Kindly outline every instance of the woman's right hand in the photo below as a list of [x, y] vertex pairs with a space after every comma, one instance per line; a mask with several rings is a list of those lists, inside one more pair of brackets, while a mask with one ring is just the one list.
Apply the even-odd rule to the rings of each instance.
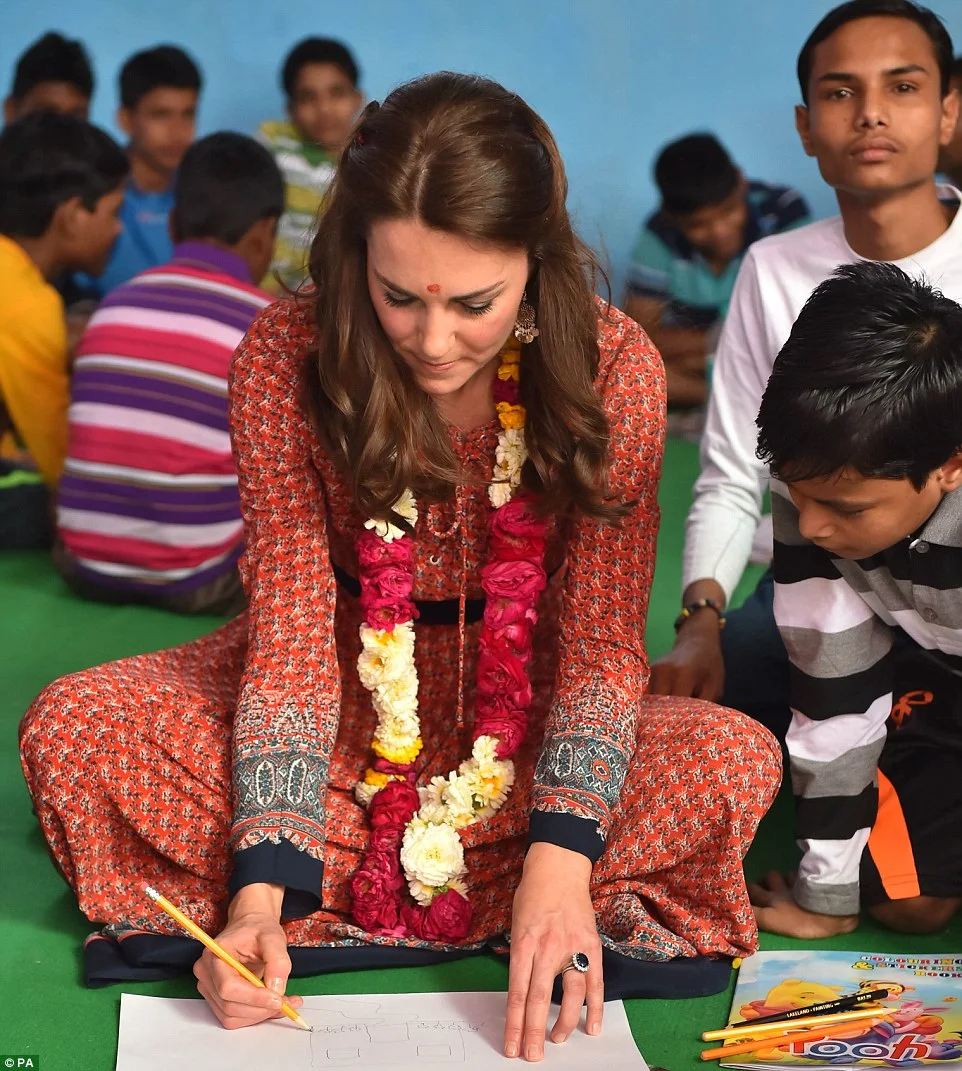
[[[280, 1006], [291, 968], [286, 935], [279, 921], [284, 887], [270, 884], [253, 884], [245, 887], [238, 892], [230, 906], [227, 926], [217, 937], [218, 943], [265, 982], [266, 989], [255, 986], [206, 949], [194, 965], [197, 987], [223, 1026], [228, 1029], [237, 1029], [281, 1016]], [[290, 996], [287, 1001], [296, 1009], [304, 1003], [299, 996]]]

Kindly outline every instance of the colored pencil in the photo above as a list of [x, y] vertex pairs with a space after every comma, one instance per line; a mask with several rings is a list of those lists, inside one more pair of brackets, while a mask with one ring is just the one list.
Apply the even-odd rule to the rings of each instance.
[[785, 1048], [795, 1043], [813, 1041], [845, 1033], [862, 1024], [868, 1026], [883, 1021], [884, 1017], [875, 1012], [866, 1014], [862, 1019], [830, 1027], [804, 1030], [798, 1029], [766, 1038], [734, 1043], [703, 1051], [700, 1055], [702, 1061], [727, 1058], [731, 1056], [763, 1050]]
[[880, 988], [841, 997], [834, 1000], [797, 1008], [751, 1020], [745, 1020], [731, 1024], [729, 1029], [788, 1021], [813, 1015], [829, 1014], [856, 1009], [861, 1005], [888, 997], [888, 990]]
[[[266, 988], [265, 983], [223, 948], [201, 928], [187, 917], [173, 904], [151, 886], [145, 886], [145, 893], [152, 900], [194, 937], [207, 947], [215, 956], [234, 969], [248, 981], [260, 988]], [[286, 1000], [282, 999], [280, 1010], [301, 1029], [308, 1031], [313, 1029]]]
[[789, 1028], [804, 1029], [831, 1025], [865, 1018], [869, 1014], [882, 1014], [881, 1009], [862, 1009], [787, 1021], [772, 1022], [759, 1026], [736, 1026], [718, 1030], [705, 1032], [701, 1035], [703, 1042], [739, 1038], [746, 1038], [783, 1031]]

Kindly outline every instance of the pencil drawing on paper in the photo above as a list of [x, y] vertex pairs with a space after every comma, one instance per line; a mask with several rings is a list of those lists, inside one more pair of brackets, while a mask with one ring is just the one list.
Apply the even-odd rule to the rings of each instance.
[[[505, 994], [501, 992], [430, 993], [343, 995], [307, 995], [298, 1011], [313, 1030], [305, 1033], [285, 1020], [277, 1020], [246, 1031], [223, 1031], [203, 1000], [151, 997], [127, 993], [122, 996], [116, 1071], [169, 1071], [170, 1067], [198, 1068], [204, 1071], [262, 1071], [275, 1068], [292, 1071], [491, 1071], [495, 1067], [509, 1069], [513, 1064], [501, 1055], [505, 1020]], [[589, 1068], [647, 1071], [633, 1039], [623, 1005], [615, 1000], [606, 1007], [605, 1031], [601, 1037], [591, 1037], [577, 1029], [565, 1045], [552, 1047], [552, 1071], [584, 1071]]]
[[372, 1003], [345, 1005], [343, 1011], [326, 1010], [320, 1015], [306, 1014], [314, 1030], [310, 1035], [311, 1067], [319, 1069], [335, 1068], [410, 1067], [415, 1065], [454, 1066], [466, 1063], [465, 1034], [478, 1034], [482, 1025], [460, 1019], [412, 1018], [380, 1013], [380, 1005]]

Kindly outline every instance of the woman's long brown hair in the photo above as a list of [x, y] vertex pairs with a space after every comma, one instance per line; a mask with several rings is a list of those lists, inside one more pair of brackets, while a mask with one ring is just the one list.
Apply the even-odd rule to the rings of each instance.
[[366, 237], [373, 221], [409, 218], [469, 241], [525, 249], [533, 266], [526, 293], [536, 312], [539, 336], [522, 350], [521, 394], [527, 413], [525, 435], [529, 458], [523, 472], [523, 485], [537, 494], [543, 510], [563, 515], [579, 512], [607, 521], [617, 519], [623, 508], [610, 499], [608, 485], [608, 422], [593, 385], [598, 366], [598, 313], [593, 284], [600, 271], [594, 256], [574, 232], [566, 208], [567, 181], [557, 145], [547, 126], [523, 100], [492, 81], [445, 71], [411, 81], [365, 109], [339, 165], [311, 252], [310, 269], [316, 293], [316, 317], [319, 343], [309, 399], [318, 433], [349, 479], [359, 509], [367, 516], [386, 519], [406, 486], [429, 501], [450, 498], [461, 474], [444, 424], [429, 397], [421, 391], [383, 333], [371, 300], [366, 275]]

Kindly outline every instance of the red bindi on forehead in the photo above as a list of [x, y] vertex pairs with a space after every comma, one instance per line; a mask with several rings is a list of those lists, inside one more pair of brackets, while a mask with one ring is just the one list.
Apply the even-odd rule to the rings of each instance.
[[441, 288], [439, 283], [432, 283], [427, 285], [426, 289], [431, 293], [439, 293]]

